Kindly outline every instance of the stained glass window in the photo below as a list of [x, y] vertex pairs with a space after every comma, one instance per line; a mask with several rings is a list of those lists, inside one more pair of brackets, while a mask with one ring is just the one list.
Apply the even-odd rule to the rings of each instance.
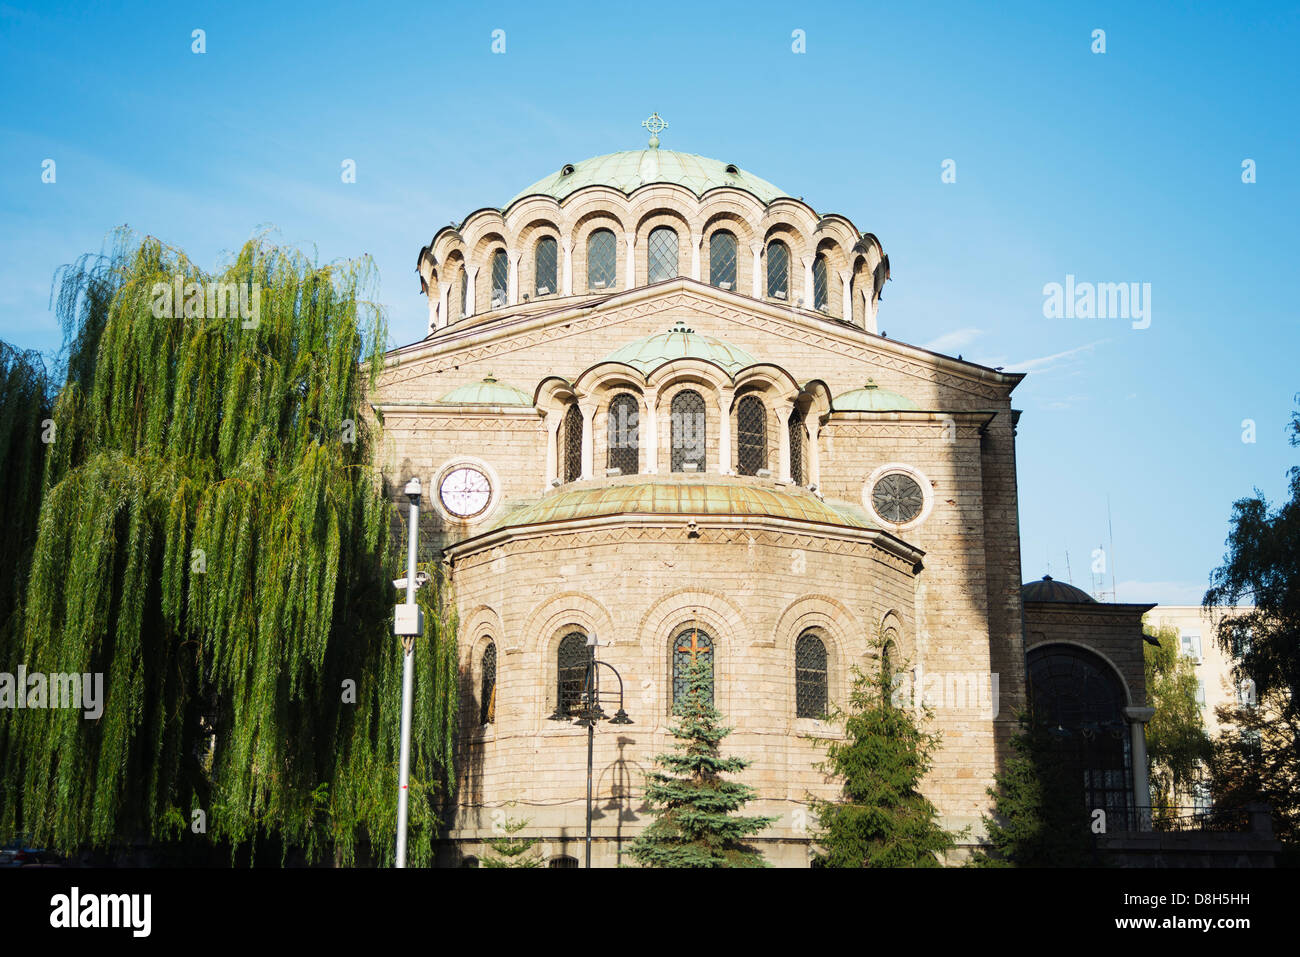
[[614, 233], [606, 229], [600, 229], [591, 233], [588, 239], [587, 250], [588, 289], [592, 291], [614, 289], [616, 280], [616, 263], [617, 245]]
[[767, 279], [767, 296], [773, 298], [788, 299], [789, 293], [789, 250], [785, 243], [778, 240], [768, 244], [766, 257]]
[[557, 292], [557, 270], [558, 266], [557, 243], [553, 237], [544, 237], [538, 241], [535, 250], [535, 295], [543, 296]]
[[753, 396], [746, 396], [740, 401], [737, 411], [738, 441], [738, 470], [741, 475], [756, 475], [760, 469], [767, 467], [767, 433], [766, 410], [761, 400]]
[[481, 662], [480, 705], [480, 725], [486, 725], [495, 721], [497, 655], [495, 642], [489, 642], [483, 653]]
[[[678, 701], [689, 689], [689, 669], [693, 661], [706, 656], [712, 665], [713, 645], [711, 637], [701, 629], [693, 626], [679, 633], [672, 644], [673, 702]], [[708, 687], [709, 701], [713, 701], [713, 675], [710, 675]]]
[[608, 415], [608, 439], [607, 468], [618, 468], [623, 475], [637, 474], [639, 464], [639, 407], [636, 397], [629, 393], [622, 393], [614, 397], [610, 405]]
[[670, 227], [660, 226], [651, 231], [648, 243], [648, 283], [655, 283], [678, 276], [678, 263], [679, 259], [678, 238], [676, 231]]
[[705, 472], [706, 428], [704, 399], [695, 390], [683, 390], [675, 395], [670, 406], [671, 442], [671, 471], [676, 472], [686, 471], [685, 464], [694, 463], [696, 471]]
[[557, 711], [563, 714], [568, 714], [580, 703], [583, 692], [589, 658], [586, 635], [581, 632], [572, 632], [561, 641], [557, 655]]
[[580, 410], [576, 404], [571, 404], [565, 414], [562, 426], [563, 482], [577, 481], [582, 475], [582, 438], [583, 418]]
[[818, 255], [814, 261], [813, 272], [814, 309], [825, 311], [829, 310], [829, 297], [827, 261], [825, 255]]
[[827, 709], [827, 692], [828, 676], [826, 647], [820, 638], [810, 633], [805, 633], [797, 640], [795, 653], [796, 699], [796, 716], [800, 718], [822, 718]]
[[797, 407], [791, 413], [788, 423], [791, 479], [795, 485], [804, 485], [803, 465], [805, 429], [802, 415]]
[[737, 284], [737, 241], [733, 234], [723, 229], [713, 233], [710, 239], [709, 250], [710, 275], [709, 280], [712, 285], [735, 291]]
[[491, 276], [491, 308], [499, 308], [507, 303], [509, 270], [507, 256], [505, 250], [498, 250], [492, 255], [490, 272]]
[[872, 505], [877, 515], [889, 523], [904, 524], [916, 518], [920, 513], [924, 504], [923, 492], [917, 482], [907, 475], [900, 473], [890, 473], [878, 480], [871, 492]]

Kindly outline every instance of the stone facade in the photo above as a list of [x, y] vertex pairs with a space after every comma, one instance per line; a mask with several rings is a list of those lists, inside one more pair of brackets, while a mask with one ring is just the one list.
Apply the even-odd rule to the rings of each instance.
[[[752, 811], [780, 819], [758, 841], [773, 863], [802, 866], [808, 861], [809, 797], [834, 797], [837, 788], [818, 772], [816, 738], [837, 733], [817, 719], [795, 717], [794, 643], [809, 632], [826, 645], [828, 698], [844, 703], [851, 666], [869, 663], [871, 636], [886, 630], [899, 642], [915, 676], [993, 688], [993, 701], [939, 695], [933, 721], [943, 740], [926, 788], [948, 826], [978, 837], [989, 788], [1026, 696], [1012, 391], [1021, 378], [876, 335], [875, 320], [888, 261], [875, 237], [790, 197], [764, 202], [742, 189], [720, 186], [699, 195], [678, 184], [648, 183], [630, 193], [596, 184], [560, 197], [528, 195], [444, 229], [421, 252], [419, 270], [430, 304], [430, 336], [391, 353], [374, 402], [385, 422], [387, 477], [396, 486], [416, 474], [428, 490], [436, 546], [445, 549], [459, 617], [463, 688], [459, 809], [448, 835], [458, 854], [474, 855], [504, 816], [526, 818], [551, 855], [579, 857], [585, 823], [586, 735], [582, 728], [548, 719], [557, 706], [557, 649], [570, 631], [598, 635], [601, 656], [622, 674], [632, 726], [599, 726], [595, 744], [596, 863], [613, 864], [647, 819], [638, 796], [654, 755], [670, 748], [671, 648], [683, 627], [698, 626], [715, 640], [716, 700], [734, 731], [724, 747], [755, 761], [744, 777], [760, 791]], [[686, 389], [704, 399], [703, 469], [673, 473], [674, 397]], [[639, 414], [635, 475], [608, 474], [611, 402], [631, 394]], [[615, 289], [586, 289], [588, 237], [602, 223], [620, 238]], [[740, 476], [738, 405], [748, 395], [763, 402], [761, 468]], [[648, 285], [647, 237], [664, 224], [679, 234], [678, 276]], [[893, 522], [877, 511], [872, 490], [888, 475], [916, 484], [919, 512]], [[440, 397], [487, 378], [532, 395], [532, 404], [448, 404]], [[709, 284], [709, 238], [724, 226], [738, 237], [737, 273], [731, 289]], [[764, 503], [741, 515], [681, 507], [697, 491], [742, 486]], [[464, 467], [490, 486], [465, 515], [439, 498], [446, 478]], [[678, 505], [629, 513], [601, 505], [622, 488], [649, 484]], [[767, 297], [763, 273], [774, 238], [791, 248], [787, 298]], [[556, 291], [538, 297], [534, 262], [541, 237], [555, 238], [561, 254]], [[682, 353], [639, 365], [607, 360], [612, 352], [657, 337]], [[837, 409], [835, 399], [868, 383], [903, 400], [895, 408]], [[495, 703], [489, 723], [481, 723], [484, 650], [496, 650]], [[492, 298], [485, 280], [500, 249], [510, 269], [503, 297]], [[547, 503], [576, 490], [582, 509], [546, 514]], [[467, 288], [467, 316], [457, 316], [458, 288]], [[808, 518], [825, 505], [843, 519]], [[740, 369], [726, 363], [730, 354], [753, 358]], [[564, 423], [580, 416], [581, 438]]]

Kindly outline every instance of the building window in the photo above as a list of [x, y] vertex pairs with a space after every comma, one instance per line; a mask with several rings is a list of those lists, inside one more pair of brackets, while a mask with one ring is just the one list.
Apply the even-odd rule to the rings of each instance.
[[654, 283], [673, 278], [678, 275], [679, 250], [677, 232], [670, 227], [660, 226], [651, 231], [648, 243], [648, 283]]
[[1206, 705], [1206, 688], [1204, 680], [1198, 678], [1197, 683], [1196, 695], [1195, 695], [1197, 704], [1203, 707]]
[[1250, 654], [1252, 645], [1252, 630], [1248, 627], [1237, 626], [1233, 630], [1231, 641], [1232, 657], [1238, 661], [1241, 661]]
[[709, 253], [710, 271], [710, 283], [716, 287], [735, 291], [737, 283], [737, 244], [736, 237], [728, 231], [720, 230], [713, 233], [710, 239]]
[[[692, 626], [679, 633], [672, 644], [673, 703], [678, 701], [689, 691], [689, 669], [693, 662], [706, 657], [712, 665], [713, 644], [711, 637], [698, 627]], [[709, 702], [713, 702], [713, 695], [715, 668], [709, 679], [708, 686]]]
[[796, 717], [821, 719], [827, 711], [827, 686], [828, 682], [827, 655], [824, 643], [814, 634], [806, 633], [797, 640], [795, 653], [796, 699]]
[[559, 856], [552, 857], [548, 864], [548, 868], [579, 868], [579, 861], [575, 858], [571, 856]]
[[557, 291], [557, 273], [558, 261], [556, 240], [551, 237], [544, 237], [538, 241], [535, 250], [535, 295], [540, 296], [549, 295]]
[[497, 655], [495, 643], [490, 641], [483, 653], [481, 661], [480, 708], [480, 725], [494, 724], [495, 719]]
[[796, 408], [791, 411], [788, 424], [790, 455], [790, 470], [792, 482], [798, 487], [804, 484], [803, 464], [804, 456], [804, 441], [805, 429], [800, 411]]
[[557, 654], [557, 713], [570, 714], [580, 703], [584, 688], [589, 657], [586, 635], [581, 632], [574, 632], [567, 635], [560, 644]]
[[1046, 728], [1049, 743], [1049, 759], [1063, 771], [1062, 781], [1071, 785], [1071, 799], [1082, 819], [1097, 809], [1105, 810], [1109, 829], [1126, 830], [1134, 824], [1132, 796], [1132, 764], [1129, 729], [1123, 714], [1126, 699], [1122, 684], [1112, 668], [1101, 658], [1079, 647], [1067, 645], [1039, 645], [1026, 654], [1028, 692], [1032, 717]]
[[502, 248], [492, 254], [490, 266], [491, 288], [491, 308], [495, 309], [505, 305], [507, 301], [509, 272], [507, 254]]
[[616, 254], [617, 246], [614, 233], [606, 228], [591, 232], [587, 244], [587, 259], [588, 289], [592, 291], [610, 289], [614, 288], [616, 280]]
[[924, 506], [924, 494], [919, 484], [906, 474], [896, 472], [887, 474], [877, 481], [871, 490], [871, 501], [872, 507], [878, 516], [887, 523], [896, 524], [906, 524], [919, 516]]
[[761, 400], [753, 396], [746, 396], [739, 403], [737, 413], [738, 439], [738, 470], [741, 475], [757, 475], [758, 471], [767, 467], [767, 433], [766, 410]]
[[468, 274], [463, 264], [460, 268], [458, 277], [459, 285], [459, 311], [456, 317], [458, 319], [463, 318], [467, 315], [468, 301]]
[[563, 482], [577, 481], [582, 476], [582, 439], [583, 415], [576, 404], [570, 404], [564, 416], [562, 426]]
[[767, 279], [767, 297], [786, 300], [789, 296], [789, 250], [785, 243], [778, 240], [768, 244], [766, 257]]
[[1201, 660], [1201, 635], [1197, 632], [1180, 633], [1181, 652], [1183, 656], [1188, 657], [1199, 663]]
[[813, 274], [814, 308], [825, 313], [829, 308], [828, 272], [826, 256], [818, 255], [814, 261]]
[[621, 393], [614, 398], [609, 407], [607, 465], [609, 469], [619, 469], [619, 475], [637, 474], [639, 465], [639, 407], [636, 397], [629, 393]]
[[675, 395], [672, 401], [670, 411], [671, 453], [671, 472], [705, 471], [706, 420], [704, 399], [695, 390], [683, 390]]

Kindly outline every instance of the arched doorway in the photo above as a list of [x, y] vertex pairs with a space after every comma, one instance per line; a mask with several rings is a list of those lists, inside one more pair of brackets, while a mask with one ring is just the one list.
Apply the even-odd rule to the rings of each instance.
[[1106, 827], [1110, 831], [1131, 829], [1134, 825], [1132, 760], [1127, 722], [1123, 713], [1128, 699], [1119, 676], [1103, 658], [1083, 648], [1067, 644], [1051, 644], [1034, 647], [1026, 656], [1029, 701], [1034, 720], [1043, 724], [1050, 740], [1053, 761], [1064, 771], [1081, 806], [1090, 815], [1099, 808], [1106, 812]]

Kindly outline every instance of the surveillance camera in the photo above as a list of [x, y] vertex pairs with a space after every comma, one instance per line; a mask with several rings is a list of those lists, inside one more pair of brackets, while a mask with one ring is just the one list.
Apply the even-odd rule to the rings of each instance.
[[417, 476], [409, 480], [405, 487], [404, 491], [407, 496], [413, 499], [417, 499], [420, 497], [422, 490], [420, 478]]

